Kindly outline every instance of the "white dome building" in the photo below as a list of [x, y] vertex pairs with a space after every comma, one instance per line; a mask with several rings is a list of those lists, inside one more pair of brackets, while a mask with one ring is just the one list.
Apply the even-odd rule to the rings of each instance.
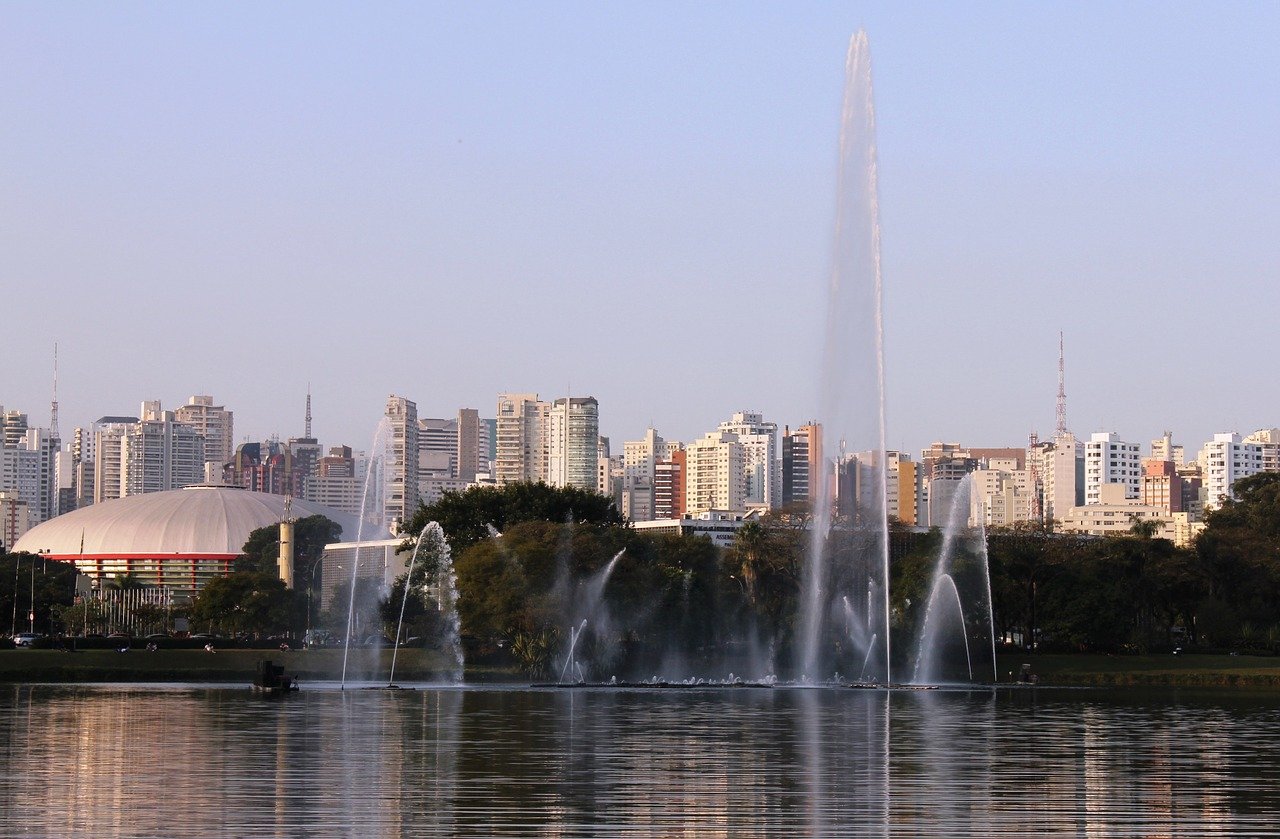
[[195, 486], [182, 489], [126, 497], [88, 506], [54, 518], [29, 530], [14, 544], [14, 550], [39, 553], [51, 559], [74, 562], [81, 572], [98, 579], [128, 572], [147, 584], [169, 587], [176, 594], [192, 594], [212, 577], [228, 573], [253, 529], [278, 524], [285, 516], [285, 504], [290, 503], [289, 517], [298, 518], [322, 514], [342, 526], [344, 534], [355, 534], [356, 518], [314, 503], [226, 486]]

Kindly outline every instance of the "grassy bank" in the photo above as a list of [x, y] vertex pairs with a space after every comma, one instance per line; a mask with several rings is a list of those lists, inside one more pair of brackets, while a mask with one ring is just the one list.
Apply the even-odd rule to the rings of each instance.
[[1078, 686], [1280, 687], [1280, 657], [1265, 657], [1218, 655], [1163, 655], [1024, 654], [999, 656], [1000, 682], [1011, 681], [1010, 674], [1017, 675], [1023, 663], [1030, 664], [1041, 685]]
[[[249, 684], [259, 661], [270, 660], [285, 667], [287, 673], [303, 681], [329, 680], [341, 677], [342, 650], [304, 650], [285, 652], [262, 650], [220, 650], [213, 654], [200, 650], [159, 650], [152, 653], [137, 649], [123, 654], [112, 650], [91, 650], [72, 653], [50, 650], [0, 650], [0, 682], [224, 682]], [[396, 681], [428, 681], [439, 678], [447, 671], [445, 659], [436, 652], [418, 649], [401, 649], [396, 662]], [[392, 650], [352, 650], [346, 674], [353, 679], [385, 679], [390, 667]]]

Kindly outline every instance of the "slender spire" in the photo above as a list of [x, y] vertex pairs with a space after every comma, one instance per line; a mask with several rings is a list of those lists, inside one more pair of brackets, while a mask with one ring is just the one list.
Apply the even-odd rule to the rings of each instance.
[[51, 408], [50, 433], [51, 438], [60, 441], [60, 436], [58, 416], [59, 410], [57, 393], [58, 377], [58, 359], [57, 344], [55, 341], [54, 348], [53, 371], [53, 384]]
[[1064, 359], [1064, 347], [1063, 334], [1060, 330], [1058, 373], [1059, 379], [1057, 397], [1055, 434], [1060, 437], [1069, 435], [1066, 420], [1065, 364]]
[[309, 381], [307, 387], [305, 416], [304, 437], [311, 440], [312, 424], [311, 396], [310, 385]]

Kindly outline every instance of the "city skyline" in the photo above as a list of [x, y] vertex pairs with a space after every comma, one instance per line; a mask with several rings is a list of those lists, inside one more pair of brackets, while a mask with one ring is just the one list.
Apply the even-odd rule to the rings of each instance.
[[388, 393], [416, 400], [421, 416], [445, 416], [466, 405], [490, 417], [499, 391], [595, 396], [615, 450], [653, 425], [666, 439], [693, 440], [741, 409], [793, 427], [815, 418], [822, 296], [830, 253], [841, 62], [848, 33], [865, 24], [875, 53], [885, 251], [888, 448], [916, 453], [935, 440], [1010, 446], [1053, 432], [1058, 330], [1066, 332], [1068, 425], [1080, 437], [1101, 430], [1143, 442], [1169, 429], [1191, 448], [1219, 433], [1275, 426], [1280, 397], [1258, 383], [1256, 360], [1273, 355], [1266, 323], [1250, 324], [1247, 313], [1280, 310], [1280, 169], [1272, 147], [1280, 131], [1280, 10], [1246, 3], [1225, 8], [1084, 8], [807, 7], [801, 12], [666, 7], [651, 13], [572, 6], [480, 10], [279, 6], [230, 18], [199, 8], [102, 9], [11, 4], [0, 12], [6, 156], [3, 276], [10, 334], [0, 403], [46, 426], [57, 341], [62, 433], [154, 398], [171, 407], [204, 392], [236, 413], [236, 441], [300, 435], [306, 382], [312, 383], [316, 436], [327, 444], [367, 447]]

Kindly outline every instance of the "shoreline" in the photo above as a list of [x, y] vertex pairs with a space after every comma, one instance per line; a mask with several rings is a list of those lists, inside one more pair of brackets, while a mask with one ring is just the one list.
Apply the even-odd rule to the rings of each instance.
[[[116, 651], [110, 650], [87, 650], [70, 653], [52, 650], [0, 650], [0, 683], [164, 683], [189, 682], [234, 684], [251, 682], [259, 662], [267, 659], [285, 667], [285, 672], [301, 681], [334, 681], [342, 671], [342, 651], [338, 649], [285, 651], [224, 649], [211, 654], [201, 650]], [[1055, 654], [1021, 655], [1001, 654], [997, 659], [1000, 677], [997, 687], [1019, 686], [1015, 678], [1024, 663], [1030, 665], [1040, 687], [1109, 687], [1280, 688], [1280, 657], [1211, 655], [1143, 655]], [[417, 682], [440, 681], [450, 670], [439, 652], [419, 649], [401, 649], [396, 660], [396, 681]], [[347, 676], [358, 679], [376, 674], [379, 680], [389, 672], [392, 650], [351, 650]], [[464, 684], [524, 683], [530, 681], [515, 670], [480, 666], [466, 669]]]

